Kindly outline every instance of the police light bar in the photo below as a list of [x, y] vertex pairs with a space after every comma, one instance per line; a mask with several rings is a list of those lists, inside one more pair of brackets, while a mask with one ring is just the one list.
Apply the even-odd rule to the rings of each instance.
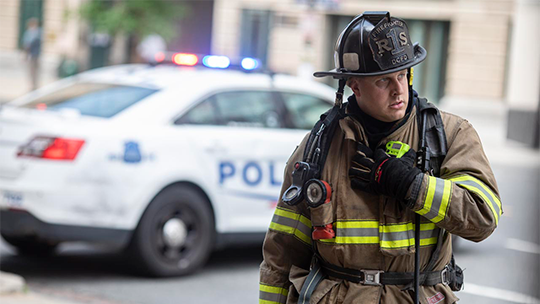
[[240, 58], [235, 60], [223, 55], [204, 55], [188, 53], [183, 53], [159, 52], [154, 55], [156, 63], [172, 63], [179, 66], [202, 66], [215, 69], [238, 69], [246, 71], [253, 71], [261, 68], [262, 66], [259, 60], [250, 57]]

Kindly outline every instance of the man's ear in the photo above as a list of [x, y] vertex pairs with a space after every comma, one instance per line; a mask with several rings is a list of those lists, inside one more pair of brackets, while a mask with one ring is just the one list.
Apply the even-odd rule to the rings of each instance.
[[348, 80], [347, 84], [351, 89], [356, 96], [358, 97], [362, 94], [360, 92], [358, 78], [353, 77]]

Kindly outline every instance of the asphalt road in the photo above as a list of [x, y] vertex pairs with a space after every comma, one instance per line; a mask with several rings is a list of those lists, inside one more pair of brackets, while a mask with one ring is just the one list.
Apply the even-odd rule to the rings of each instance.
[[33, 258], [16, 256], [6, 244], [2, 243], [0, 254], [0, 267], [2, 271], [19, 274], [25, 278], [31, 291], [51, 296], [83, 303], [105, 304], [152, 303], [166, 304], [191, 303], [254, 303], [258, 297], [258, 267], [262, 259], [261, 249], [252, 247], [224, 250], [214, 254], [206, 267], [194, 275], [187, 277], [158, 279], [138, 277], [133, 274], [127, 262], [123, 260], [122, 255], [106, 249], [74, 244], [62, 247], [59, 256], [43, 258]]

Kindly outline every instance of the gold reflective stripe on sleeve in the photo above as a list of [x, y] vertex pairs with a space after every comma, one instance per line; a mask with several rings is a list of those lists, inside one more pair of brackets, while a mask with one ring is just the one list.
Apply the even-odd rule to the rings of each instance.
[[452, 189], [452, 182], [439, 178], [428, 176], [428, 186], [426, 192], [426, 196], [424, 202], [424, 206], [417, 213], [425, 217], [435, 223], [442, 221], [446, 216], [449, 205], [451, 199]]
[[488, 205], [492, 212], [494, 216], [497, 226], [499, 218], [502, 214], [502, 209], [500, 200], [489, 187], [479, 180], [471, 176], [467, 175], [457, 176], [449, 180], [453, 182], [459, 186], [468, 190], [478, 195]]
[[[391, 224], [380, 226], [378, 221], [368, 220], [347, 220], [334, 223], [334, 228], [336, 232], [336, 237], [332, 239], [323, 239], [319, 242], [330, 244], [341, 244], [362, 245], [379, 244], [380, 247], [386, 249], [396, 249], [414, 246], [414, 224], [411, 222], [407, 223]], [[421, 235], [420, 245], [423, 246], [433, 245], [437, 243], [437, 238], [439, 229], [432, 223], [421, 224], [421, 228], [420, 237]]]
[[288, 290], [283, 288], [264, 284], [260, 283], [259, 300], [259, 304], [285, 304], [287, 299], [288, 294]]
[[272, 221], [269, 228], [272, 230], [296, 236], [299, 239], [306, 244], [311, 245], [311, 221], [304, 216], [291, 210], [285, 209], [286, 208], [277, 207], [274, 214]]

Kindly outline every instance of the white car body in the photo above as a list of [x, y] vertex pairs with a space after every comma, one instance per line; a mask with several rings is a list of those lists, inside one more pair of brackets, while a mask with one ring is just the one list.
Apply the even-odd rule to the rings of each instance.
[[[0, 209], [28, 212], [40, 222], [49, 225], [66, 228], [58, 235], [54, 235], [56, 230], [49, 230], [42, 237], [51, 237], [58, 241], [83, 240], [126, 243], [148, 206], [160, 191], [174, 183], [186, 183], [201, 189], [210, 201], [214, 215], [216, 232], [220, 235], [250, 233], [263, 234], [269, 225], [279, 193], [285, 164], [290, 155], [308, 131], [304, 129], [254, 127], [241, 124], [228, 126], [175, 124], [175, 120], [207, 98], [218, 93], [247, 90], [251, 91], [286, 92], [305, 94], [327, 101], [330, 109], [335, 92], [332, 88], [319, 83], [286, 76], [195, 68], [183, 68], [171, 66], [124, 65], [93, 70], [52, 84], [9, 103], [0, 109]], [[103, 83], [150, 88], [159, 90], [110, 118], [86, 116], [72, 110], [46, 111], [20, 107], [74, 83]], [[54, 160], [17, 156], [17, 152], [34, 137], [41, 136], [83, 139], [84, 144], [73, 161]], [[77, 235], [77, 228], [95, 228], [109, 235], [101, 239], [98, 235], [87, 237]], [[111, 239], [115, 232], [124, 232], [118, 241]]]

